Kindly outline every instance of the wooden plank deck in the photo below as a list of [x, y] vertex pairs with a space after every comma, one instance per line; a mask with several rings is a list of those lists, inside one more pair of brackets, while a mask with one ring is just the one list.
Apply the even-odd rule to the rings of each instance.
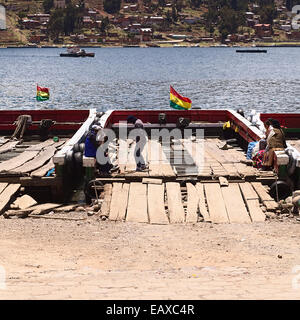
[[[153, 224], [184, 223], [196, 223], [201, 220], [198, 216], [202, 216], [205, 222], [220, 223], [241, 223], [261, 222], [265, 220], [265, 215], [260, 207], [262, 198], [255, 190], [249, 182], [242, 183], [228, 182], [228, 186], [222, 186], [217, 182], [208, 182], [202, 183], [198, 182], [194, 184], [187, 182], [185, 187], [181, 187], [179, 182], [153, 183], [149, 180], [147, 183], [135, 182], [128, 183], [118, 182], [113, 183], [112, 193], [110, 192], [111, 200], [108, 205], [103, 203], [103, 205], [110, 220], [117, 221], [125, 221], [149, 223]], [[182, 199], [187, 195], [186, 212], [185, 211]], [[257, 184], [256, 188], [261, 188]]]

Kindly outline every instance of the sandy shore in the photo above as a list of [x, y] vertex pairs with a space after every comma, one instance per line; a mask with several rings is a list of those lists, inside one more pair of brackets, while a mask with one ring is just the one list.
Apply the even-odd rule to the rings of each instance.
[[[215, 225], [207, 223], [200, 223], [193, 225], [156, 225], [99, 221], [95, 215], [82, 221], [68, 221], [44, 219], [8, 219], [0, 218], [0, 259], [1, 271], [5, 270], [5, 283], [0, 282], [0, 299], [7, 299], [235, 299], [296, 299], [300, 298], [300, 268], [300, 223], [295, 219], [287, 219], [283, 221], [271, 220], [263, 223], [242, 225], [232, 224]], [[83, 213], [71, 213], [65, 216], [82, 217]], [[299, 271], [293, 272], [298, 265]]]

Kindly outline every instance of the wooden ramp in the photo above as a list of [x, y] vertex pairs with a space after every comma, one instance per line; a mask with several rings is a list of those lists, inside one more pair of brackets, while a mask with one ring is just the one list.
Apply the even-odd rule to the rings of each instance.
[[[110, 200], [102, 202], [104, 207], [101, 211], [109, 211], [106, 215], [113, 221], [123, 221], [156, 224], [166, 224], [199, 223], [200, 221], [216, 223], [239, 223], [239, 224], [264, 221], [266, 216], [260, 207], [267, 202], [277, 203], [266, 196], [267, 192], [264, 186], [259, 183], [253, 187], [249, 182], [237, 183], [224, 183], [220, 178], [220, 182], [207, 182], [203, 183], [199, 182], [194, 183], [188, 182], [183, 186], [178, 182], [169, 182], [163, 183], [161, 179], [149, 178], [144, 178], [143, 182], [135, 182], [129, 183], [115, 182], [108, 188], [105, 187], [104, 198]], [[255, 190], [259, 190], [260, 194]]]

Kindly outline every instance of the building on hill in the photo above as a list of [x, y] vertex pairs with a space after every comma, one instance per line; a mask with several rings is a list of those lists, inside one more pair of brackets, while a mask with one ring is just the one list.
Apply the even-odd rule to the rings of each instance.
[[255, 28], [256, 36], [260, 38], [266, 37], [270, 37], [273, 33], [272, 26], [269, 24], [257, 24], [253, 27]]
[[0, 30], [6, 30], [6, 10], [4, 6], [0, 5]]

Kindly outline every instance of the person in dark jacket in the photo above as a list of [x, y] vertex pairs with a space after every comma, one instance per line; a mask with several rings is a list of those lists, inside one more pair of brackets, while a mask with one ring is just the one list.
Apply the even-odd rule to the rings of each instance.
[[84, 153], [85, 157], [96, 157], [96, 155], [97, 149], [99, 145], [96, 139], [98, 131], [101, 127], [94, 125], [93, 125], [91, 129], [88, 133], [85, 140], [85, 151]]

